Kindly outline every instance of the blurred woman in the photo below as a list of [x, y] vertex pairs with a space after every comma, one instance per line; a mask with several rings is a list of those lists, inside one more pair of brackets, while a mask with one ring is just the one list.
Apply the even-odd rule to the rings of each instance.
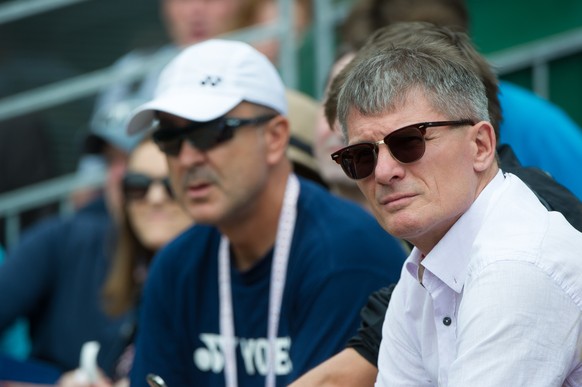
[[[170, 186], [165, 158], [154, 143], [148, 139], [139, 144], [130, 155], [126, 172], [122, 182], [124, 219], [121, 223], [118, 240], [111, 268], [103, 288], [104, 309], [111, 316], [118, 316], [131, 312], [136, 313], [142, 288], [146, 278], [148, 269], [156, 252], [167, 243], [191, 225], [192, 221], [174, 198]], [[87, 369], [78, 369], [63, 375], [57, 385], [62, 387], [107, 386], [113, 385], [110, 380], [101, 373], [97, 380], [93, 380]], [[124, 386], [129, 385], [126, 377], [130, 369], [133, 358], [133, 340], [129, 340], [127, 348], [119, 360], [115, 377], [115, 386]]]

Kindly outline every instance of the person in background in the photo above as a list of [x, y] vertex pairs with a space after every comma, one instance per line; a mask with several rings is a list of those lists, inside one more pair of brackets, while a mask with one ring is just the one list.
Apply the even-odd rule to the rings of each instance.
[[[81, 177], [93, 174], [107, 174], [108, 164], [107, 160], [110, 148], [109, 144], [113, 144], [124, 153], [129, 153], [142, 138], [138, 136], [123, 136], [123, 126], [131, 111], [145, 101], [136, 98], [134, 99], [124, 99], [113, 102], [105, 108], [100, 109], [91, 119], [89, 126], [90, 130], [83, 139], [81, 156], [79, 160], [76, 173]], [[80, 189], [73, 192], [70, 196], [74, 208], [79, 209], [101, 197], [104, 193], [103, 187], [98, 188]], [[108, 206], [112, 207], [109, 212], [115, 216], [121, 213], [120, 205], [121, 201], [119, 190], [110, 190], [109, 195], [116, 195], [108, 202]], [[116, 163], [116, 170], [114, 179], [120, 179], [124, 169], [124, 163]]]
[[[142, 288], [155, 253], [187, 228], [193, 223], [190, 217], [175, 200], [168, 177], [168, 168], [163, 154], [149, 138], [138, 145], [129, 157], [127, 170], [122, 181], [122, 190], [123, 216], [110, 270], [104, 283], [102, 294], [106, 313], [113, 317], [122, 316], [128, 313], [137, 316]], [[100, 385], [109, 385], [111, 379], [118, 386], [129, 385], [128, 375], [133, 358], [133, 342], [129, 339], [125, 352], [119, 359], [112, 379], [107, 378], [101, 373]], [[91, 386], [89, 379], [81, 368], [64, 375], [56, 385], [63, 387], [74, 387]]]
[[[190, 45], [234, 30], [237, 25], [239, 14], [242, 10], [245, 0], [160, 0], [161, 15], [169, 38], [169, 43], [162, 47], [150, 49], [142, 49], [131, 51], [116, 61], [113, 65], [121, 71], [138, 63], [150, 61], [157, 56], [166, 56], [168, 61], [182, 49]], [[99, 120], [102, 115], [121, 101], [138, 101], [149, 100], [152, 96], [161, 70], [167, 62], [161, 61], [151, 68], [143, 79], [136, 81], [119, 82], [104, 90], [98, 97], [94, 112], [94, 120]]]
[[[239, 16], [238, 27], [243, 28], [258, 25], [271, 23], [278, 19], [278, 5], [276, 0], [247, 0]], [[312, 22], [313, 18], [313, 7], [312, 0], [293, 0], [294, 22], [293, 24], [295, 39], [299, 47], [303, 41], [304, 37]], [[266, 39], [251, 43], [254, 47], [268, 57], [272, 63], [277, 64], [279, 59], [279, 43], [277, 39], [272, 38]]]
[[[500, 135], [497, 143], [510, 145], [521, 164], [528, 167], [536, 167], [550, 174], [557, 181], [582, 200], [582, 181], [579, 177], [578, 165], [582, 165], [582, 128], [567, 115], [561, 108], [525, 89], [502, 79], [499, 83], [499, 98], [503, 115], [503, 119], [498, 127]], [[468, 33], [470, 20], [465, 0], [358, 0], [341, 27], [342, 51], [359, 50], [373, 31], [396, 22], [424, 21]]]
[[[111, 126], [117, 124], [118, 131], [111, 130], [106, 137], [100, 132], [92, 132], [91, 137], [100, 137], [99, 151], [106, 161], [107, 173], [103, 193], [70, 216], [53, 216], [32, 226], [22, 234], [20, 242], [7, 252], [7, 258], [0, 268], [0, 333], [18, 319], [25, 318], [29, 326], [30, 348], [29, 362], [40, 361], [49, 365], [55, 370], [51, 375], [74, 369], [78, 366], [80, 348], [86, 341], [98, 340], [102, 347], [98, 362], [108, 375], [112, 373], [117, 359], [127, 339], [125, 328], [130, 319], [129, 315], [112, 318], [104, 313], [100, 296], [101, 288], [111, 261], [111, 254], [115, 244], [118, 223], [121, 218], [121, 181], [125, 172], [128, 151], [137, 143], [140, 136], [128, 136], [120, 128], [121, 122], [111, 122]], [[10, 371], [10, 367], [0, 367], [4, 371]], [[52, 383], [56, 380], [45, 380]]]
[[286, 94], [288, 105], [288, 113], [290, 129], [290, 134], [289, 145], [287, 151], [287, 155], [291, 161], [294, 173], [300, 176], [313, 181], [327, 188], [328, 186], [322, 176], [315, 153], [314, 145], [315, 139], [314, 122], [317, 116], [319, 105], [317, 101], [304, 93], [292, 89], [286, 88]]
[[332, 196], [318, 185], [294, 175], [286, 152], [290, 136], [285, 89], [273, 63], [246, 43], [222, 40], [210, 40], [185, 49], [162, 72], [154, 99], [134, 112], [128, 126], [130, 133], [154, 127], [152, 137], [166, 155], [175, 195], [197, 224], [158, 253], [145, 286], [137, 336], [135, 361], [131, 374], [131, 386], [146, 385], [146, 374], [153, 373], [164, 379], [169, 386], [204, 385], [284, 385], [338, 351], [357, 328], [358, 312], [370, 291], [398, 277], [404, 253], [398, 241], [384, 233], [372, 217], [356, 205]]

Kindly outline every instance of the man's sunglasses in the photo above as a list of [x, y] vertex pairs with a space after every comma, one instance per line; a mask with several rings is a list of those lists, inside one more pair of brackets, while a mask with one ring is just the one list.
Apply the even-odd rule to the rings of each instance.
[[343, 170], [348, 177], [356, 180], [365, 178], [371, 175], [374, 171], [376, 166], [378, 154], [378, 145], [385, 144], [393, 158], [402, 163], [411, 163], [420, 160], [425, 152], [426, 146], [425, 139], [426, 129], [430, 127], [451, 126], [474, 125], [473, 120], [463, 119], [465, 120], [428, 122], [414, 124], [395, 130], [380, 141], [359, 143], [345, 147], [331, 154], [331, 158], [342, 167]]
[[161, 184], [170, 198], [174, 197], [172, 189], [168, 177], [160, 178], [153, 178], [144, 174], [128, 172], [123, 178], [122, 183], [123, 192], [124, 196], [127, 201], [137, 200], [141, 200], [145, 198], [150, 188], [153, 183]]
[[241, 127], [249, 125], [257, 125], [267, 122], [275, 117], [275, 115], [265, 115], [246, 119], [242, 118], [223, 117], [207, 122], [196, 122], [184, 127], [178, 128], [165, 128], [157, 130], [152, 136], [154, 141], [163, 153], [170, 156], [178, 156], [182, 147], [183, 141], [187, 140], [192, 146], [201, 151], [206, 151], [216, 146], [233, 138], [235, 130]]

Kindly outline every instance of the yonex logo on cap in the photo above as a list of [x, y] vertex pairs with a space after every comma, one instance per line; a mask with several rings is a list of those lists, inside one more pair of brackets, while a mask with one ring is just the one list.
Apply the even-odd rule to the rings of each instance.
[[159, 77], [154, 99], [134, 110], [128, 124], [128, 134], [147, 130], [158, 112], [163, 112], [197, 122], [207, 122], [224, 115], [235, 107], [243, 100], [270, 108], [283, 115], [287, 114], [287, 103], [285, 95], [285, 87], [276, 68], [268, 58], [246, 43], [242, 42], [222, 40], [208, 40], [186, 48], [165, 66]]
[[221, 77], [217, 76], [213, 77], [211, 76], [207, 76], [202, 80], [201, 80], [200, 84], [204, 86], [208, 85], [211, 86], [215, 86], [219, 84], [222, 80]]

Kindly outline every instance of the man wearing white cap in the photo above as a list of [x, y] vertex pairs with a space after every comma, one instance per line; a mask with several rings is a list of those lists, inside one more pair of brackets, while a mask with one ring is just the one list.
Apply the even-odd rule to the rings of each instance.
[[297, 178], [286, 155], [289, 138], [285, 89], [275, 69], [267, 58], [245, 43], [220, 40], [211, 40], [187, 48], [163, 70], [154, 99], [135, 111], [129, 123], [130, 133], [152, 128], [154, 140], [166, 154], [174, 191], [197, 224], [166, 247], [154, 261], [143, 296], [131, 386], [146, 386], [146, 374], [153, 373], [164, 379], [168, 386], [264, 386], [286, 385], [303, 373], [340, 350], [358, 326], [358, 313], [370, 292], [398, 278], [404, 256], [400, 243], [382, 231], [373, 218], [357, 206], [332, 196], [316, 184]]

